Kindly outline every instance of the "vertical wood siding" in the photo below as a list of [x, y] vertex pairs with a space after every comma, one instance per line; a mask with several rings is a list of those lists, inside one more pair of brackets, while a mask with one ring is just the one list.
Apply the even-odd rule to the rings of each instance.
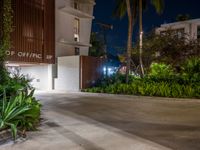
[[52, 61], [47, 59], [45, 59], [45, 62], [48, 63], [53, 63], [51, 62], [55, 63], [55, 0], [45, 0], [44, 6], [45, 4], [44, 19], [44, 37], [46, 40], [45, 39], [44, 50], [45, 48], [44, 54], [45, 56], [49, 56], [49, 55], [53, 56], [53, 57]]
[[96, 81], [102, 77], [103, 75], [103, 69], [104, 61], [103, 59], [89, 56], [80, 56], [80, 89], [83, 89], [88, 88], [94, 85]]
[[13, 14], [13, 32], [11, 36], [12, 38], [12, 48], [8, 53], [9, 57], [9, 61], [21, 62], [42, 63], [54, 63], [55, 59], [55, 0], [12, 0]]

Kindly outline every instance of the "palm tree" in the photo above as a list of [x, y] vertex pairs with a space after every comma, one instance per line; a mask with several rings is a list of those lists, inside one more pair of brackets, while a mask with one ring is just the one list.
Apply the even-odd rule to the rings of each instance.
[[[140, 67], [142, 75], [143, 77], [144, 75], [144, 71], [142, 58], [143, 48], [142, 50], [143, 46], [143, 8], [147, 6], [148, 2], [148, 0], [139, 0], [139, 42], [140, 40], [139, 44], [140, 48], [138, 49], [140, 49], [139, 54]], [[164, 6], [164, 0], [151, 0], [151, 3], [155, 8], [157, 12], [157, 13], [161, 14], [163, 10]]]
[[131, 60], [132, 43], [133, 27], [134, 26], [137, 13], [137, 0], [116, 0], [116, 6], [114, 10], [113, 15], [115, 17], [123, 18], [127, 13], [128, 17], [128, 34], [127, 47], [126, 66], [127, 64], [126, 73], [126, 83], [128, 83], [128, 78], [130, 70]]
[[[123, 18], [127, 13], [128, 19], [128, 31], [127, 50], [127, 62], [126, 77], [126, 81], [128, 84], [128, 77], [130, 70], [131, 58], [132, 44], [133, 28], [138, 15], [138, 11], [139, 11], [140, 25], [140, 61], [141, 71], [144, 76], [144, 71], [142, 61], [142, 36], [143, 32], [142, 25], [142, 13], [144, 8], [146, 8], [148, 0], [116, 0], [116, 5], [113, 13], [114, 17], [116, 17]], [[163, 9], [164, 4], [164, 0], [151, 0], [151, 5], [152, 3], [154, 7], [155, 6], [157, 12], [161, 13]]]

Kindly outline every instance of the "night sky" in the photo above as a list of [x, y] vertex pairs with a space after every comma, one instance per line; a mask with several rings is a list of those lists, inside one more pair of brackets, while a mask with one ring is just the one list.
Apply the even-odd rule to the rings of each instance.
[[[144, 12], [143, 23], [144, 32], [146, 33], [153, 29], [154, 28], [160, 26], [160, 24], [174, 22], [178, 14], [188, 14], [193, 18], [200, 18], [200, 0], [165, 0], [165, 7], [164, 11], [162, 15], [158, 15], [155, 10], [151, 5], [149, 5], [147, 10]], [[114, 8], [114, 4], [115, 0], [96, 0], [96, 5], [94, 11], [95, 20], [93, 22], [93, 29], [91, 29], [95, 32], [99, 32], [99, 28], [97, 24], [94, 23], [97, 22], [101, 22], [111, 24], [115, 27], [114, 28], [113, 30], [108, 32], [107, 38], [108, 42], [109, 50], [111, 53], [116, 54], [116, 47], [125, 47], [126, 45], [127, 33], [128, 22], [126, 16], [123, 20], [118, 19], [114, 19], [112, 16], [112, 12]], [[138, 24], [136, 24], [134, 30], [134, 37], [132, 38], [136, 39], [138, 35]]]

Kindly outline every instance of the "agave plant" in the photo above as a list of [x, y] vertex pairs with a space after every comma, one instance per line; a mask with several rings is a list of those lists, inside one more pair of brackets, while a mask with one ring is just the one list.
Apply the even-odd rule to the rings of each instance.
[[20, 99], [19, 98], [19, 97], [12, 98], [8, 100], [6, 96], [6, 93], [4, 92], [3, 100], [0, 102], [2, 102], [0, 116], [0, 129], [5, 128], [6, 128], [10, 127], [11, 129], [13, 138], [15, 139], [17, 134], [17, 129], [18, 121], [17, 117], [21, 116], [20, 115], [28, 110], [30, 110], [30, 107], [28, 105], [24, 105]]
[[24, 130], [28, 130], [33, 129], [35, 125], [39, 122], [40, 112], [40, 104], [35, 99], [33, 96], [34, 90], [30, 92], [30, 94], [29, 95], [27, 91], [24, 91], [20, 92], [17, 96], [8, 98], [6, 95], [6, 92], [4, 92], [2, 100], [0, 100], [0, 130], [3, 129], [9, 129], [10, 127], [12, 134], [13, 138], [16, 139], [18, 129]]

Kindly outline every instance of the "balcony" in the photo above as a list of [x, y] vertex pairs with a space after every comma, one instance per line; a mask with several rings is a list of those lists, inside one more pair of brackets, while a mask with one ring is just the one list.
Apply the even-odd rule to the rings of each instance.
[[69, 4], [64, 5], [66, 6], [60, 8], [60, 9], [62, 12], [70, 14], [80, 18], [90, 19], [94, 19], [94, 16], [92, 15], [93, 13], [93, 5], [95, 5], [95, 2], [92, 0], [86, 0], [76, 1], [76, 2], [75, 4], [74, 0]]
[[66, 40], [62, 38], [56, 43], [67, 46], [68, 45], [78, 47], [91, 47], [91, 44], [87, 44], [77, 41], [66, 41]]

